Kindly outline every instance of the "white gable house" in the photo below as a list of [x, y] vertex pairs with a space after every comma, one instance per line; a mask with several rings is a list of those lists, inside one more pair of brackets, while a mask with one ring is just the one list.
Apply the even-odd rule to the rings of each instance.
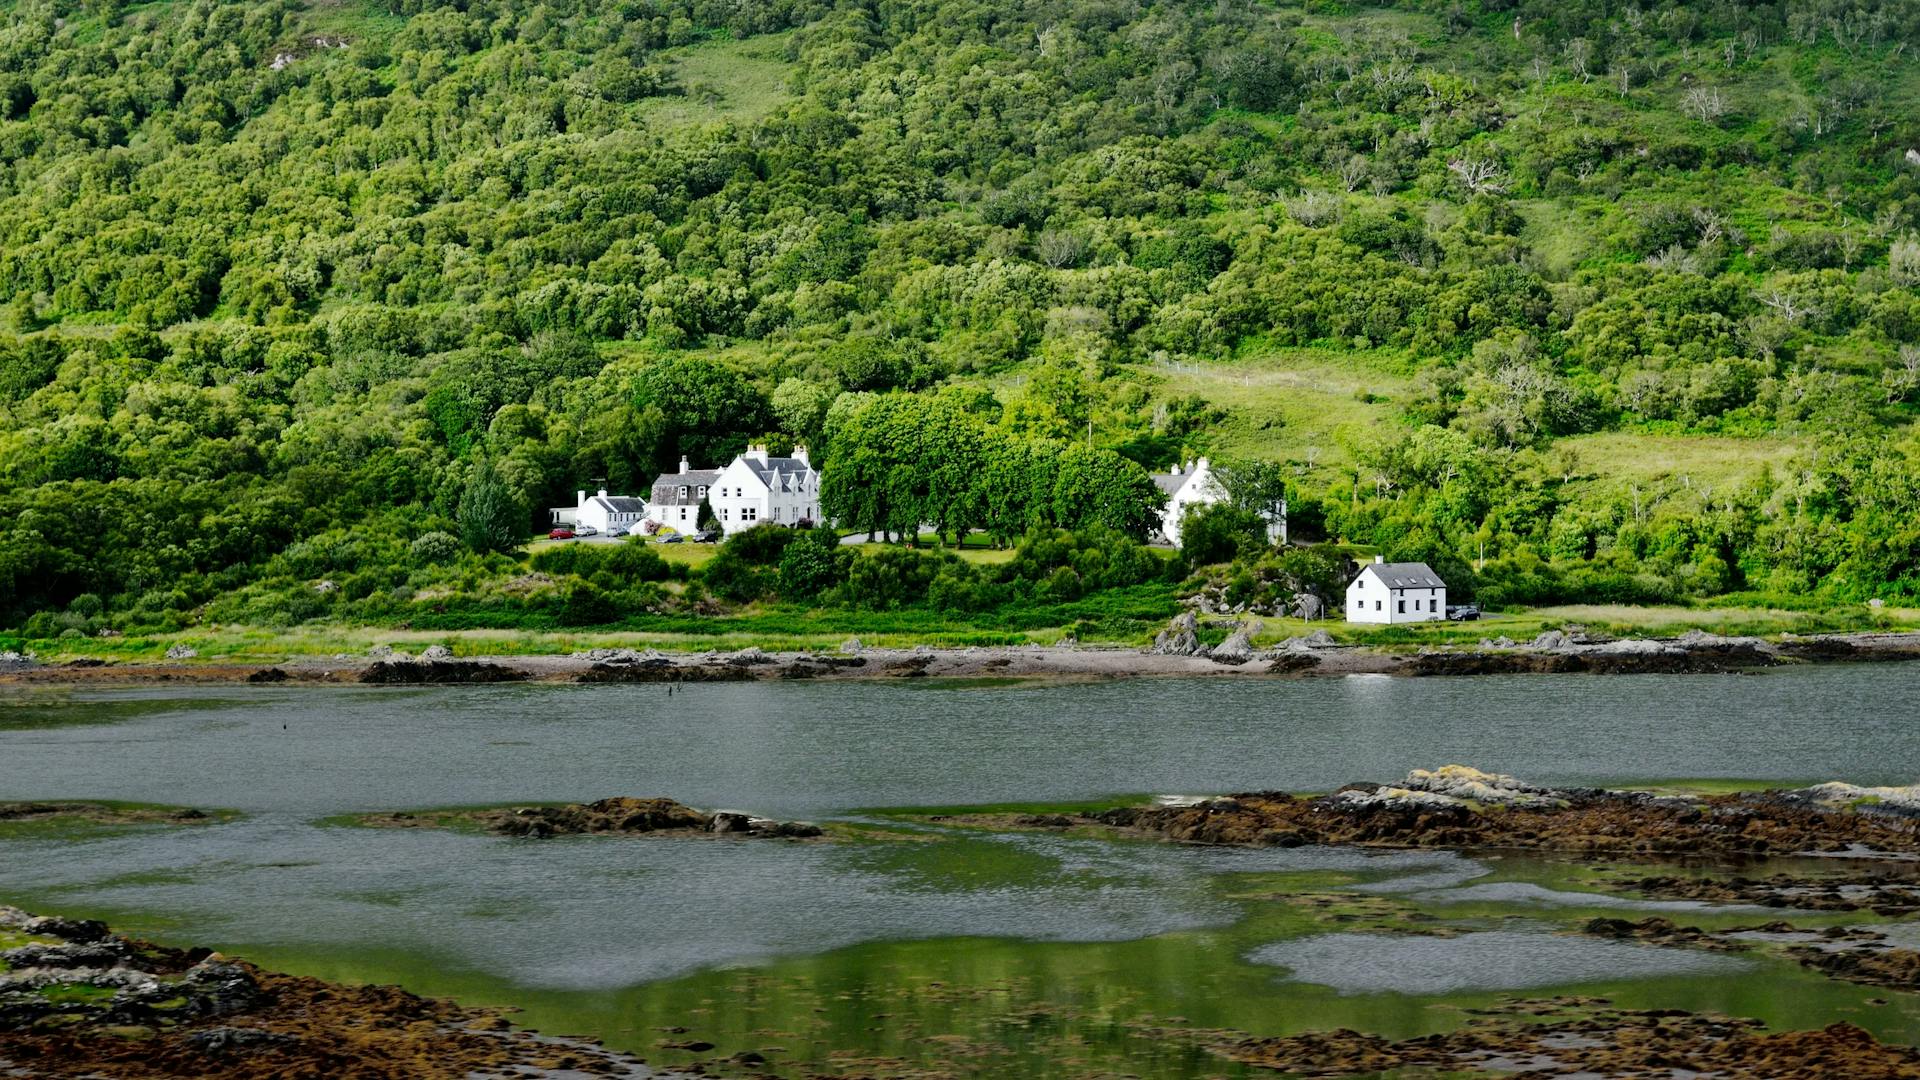
[[707, 499], [718, 474], [718, 470], [695, 470], [690, 468], [688, 460], [682, 456], [677, 473], [661, 473], [654, 481], [645, 510], [645, 520], [653, 523], [657, 528], [666, 529], [685, 535], [698, 531], [701, 503]]
[[603, 487], [593, 494], [578, 490], [571, 524], [573, 528], [591, 527], [606, 535], [622, 534], [631, 529], [644, 518], [646, 507], [645, 500], [635, 497], [610, 495]]
[[[1214, 473], [1207, 458], [1203, 457], [1195, 461], [1175, 465], [1170, 473], [1152, 474], [1152, 479], [1166, 500], [1160, 513], [1160, 532], [1172, 546], [1179, 547], [1182, 543], [1180, 534], [1182, 517], [1191, 507], [1225, 502], [1228, 497], [1225, 489]], [[1283, 504], [1278, 515], [1268, 516], [1267, 531], [1269, 543], [1285, 544], [1287, 537], [1286, 512]]]
[[789, 457], [771, 457], [764, 446], [754, 445], [717, 473], [709, 500], [724, 532], [729, 535], [769, 522], [791, 527], [802, 522], [819, 523], [819, 474], [811, 465], [806, 447], [796, 447]]
[[1347, 592], [1347, 618], [1349, 622], [1389, 624], [1444, 620], [1447, 606], [1446, 584], [1426, 563], [1387, 563], [1377, 555], [1375, 561], [1365, 566], [1349, 586]]

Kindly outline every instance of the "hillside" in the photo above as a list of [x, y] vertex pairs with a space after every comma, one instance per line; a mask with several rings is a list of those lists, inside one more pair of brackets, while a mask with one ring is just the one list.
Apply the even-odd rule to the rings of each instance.
[[[1321, 0], [1192, 5], [1094, 0], [539, 1], [15, 0], [0, 35], [0, 620], [29, 637], [316, 621], [511, 626], [567, 608], [576, 621], [688, 620], [789, 592], [657, 567], [536, 566], [471, 527], [483, 504], [520, 539], [592, 480], [631, 490], [684, 455], [710, 463], [761, 437], [809, 443], [849, 477], [866, 394], [905, 394], [1041, 471], [1103, 478], [1120, 458], [1154, 469], [1199, 454], [1282, 463], [1298, 535], [1427, 559], [1491, 604], [1761, 602], [1807, 607], [1920, 596], [1920, 61], [1920, 1], [1611, 4], [1588, 0], [1418, 0], [1373, 8]], [[902, 520], [986, 526], [1009, 543], [1025, 527], [1123, 525], [1055, 492], [1051, 508], [911, 505]], [[977, 581], [927, 593], [934, 571], [887, 565], [904, 582], [878, 605], [985, 611], [1014, 602]], [[1142, 570], [1112, 576], [1108, 607], [1150, 617]], [[1101, 594], [1082, 555], [1024, 570], [1035, 583], [1067, 565], [1084, 584], [1032, 603]], [[1003, 630], [1100, 611], [982, 621]]]

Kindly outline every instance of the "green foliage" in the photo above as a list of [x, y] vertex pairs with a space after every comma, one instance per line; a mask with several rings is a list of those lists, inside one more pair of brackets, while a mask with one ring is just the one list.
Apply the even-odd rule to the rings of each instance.
[[[506, 604], [490, 591], [521, 569], [501, 557], [547, 507], [596, 482], [631, 493], [686, 456], [706, 468], [775, 429], [814, 448], [831, 477], [826, 502], [850, 527], [908, 535], [982, 528], [1006, 545], [1035, 529], [1147, 531], [1158, 500], [1141, 467], [1250, 443], [1293, 448], [1244, 511], [1288, 493], [1295, 531], [1454, 561], [1492, 598], [1690, 598], [1730, 591], [1846, 602], [1914, 595], [1910, 424], [1920, 406], [1920, 197], [1913, 5], [1493, 3], [1049, 6], [1006, 0], [846, 9], [781, 0], [736, 8], [653, 0], [616, 8], [559, 0], [361, 8], [210, 0], [116, 10], [37, 0], [10, 8], [0, 81], [0, 624], [83, 633], [213, 619], [445, 618]], [[1733, 479], [1567, 458], [1566, 446], [1596, 436], [1764, 440], [1792, 451]], [[1270, 384], [1250, 359], [1302, 348], [1363, 373], [1339, 398], [1375, 431], [1320, 440], [1285, 430], [1326, 387]], [[810, 550], [756, 567], [756, 589], [821, 595], [852, 585], [839, 553]], [[955, 607], [1031, 602], [1010, 582], [942, 563], [929, 572]], [[601, 588], [626, 612], [660, 606], [644, 568]], [[1197, 369], [1224, 373], [1199, 399], [1180, 381]], [[457, 531], [469, 553], [407, 538]], [[516, 617], [555, 617], [543, 600], [514, 601]]]
[[484, 460], [478, 464], [460, 497], [459, 520], [461, 539], [475, 553], [508, 552], [517, 549], [524, 533], [526, 511], [502, 481], [491, 462]]
[[1180, 534], [1182, 554], [1190, 564], [1197, 566], [1231, 561], [1244, 554], [1253, 554], [1267, 546], [1267, 518], [1230, 502], [1188, 505], [1181, 521]]

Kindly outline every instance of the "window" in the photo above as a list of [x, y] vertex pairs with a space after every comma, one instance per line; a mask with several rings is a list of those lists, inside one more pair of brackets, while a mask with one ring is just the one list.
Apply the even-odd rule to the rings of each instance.
[[1398, 602], [1398, 613], [1402, 614], [1406, 614], [1406, 601], [1403, 599]]
[[1383, 605], [1382, 601], [1376, 600], [1375, 603], [1375, 609], [1377, 612], [1383, 610]]
[[684, 485], [678, 487], [678, 497], [685, 499], [687, 497], [690, 489]]

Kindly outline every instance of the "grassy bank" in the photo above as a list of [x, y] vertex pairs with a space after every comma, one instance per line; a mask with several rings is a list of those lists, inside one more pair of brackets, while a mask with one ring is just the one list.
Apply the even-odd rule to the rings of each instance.
[[[667, 651], [730, 651], [754, 645], [770, 651], [833, 651], [854, 636], [867, 646], [884, 648], [1053, 645], [1072, 635], [1084, 644], [1144, 647], [1164, 623], [1160, 610], [1173, 611], [1170, 600], [1145, 589], [1120, 604], [1086, 602], [1025, 612], [1029, 625], [1016, 618], [997, 626], [920, 609], [874, 612], [769, 606], [726, 616], [658, 618], [645, 628], [585, 628], [555, 631], [482, 628], [447, 629], [311, 624], [290, 628], [223, 626], [152, 636], [38, 640], [0, 637], [0, 648], [31, 651], [49, 662], [88, 657], [127, 662], [159, 662], [171, 647], [185, 645], [198, 653], [192, 662], [270, 663], [301, 657], [359, 658], [378, 644], [413, 653], [432, 645], [446, 645], [458, 656], [555, 656], [597, 648], [651, 648]], [[1920, 608], [1789, 610], [1763, 607], [1571, 605], [1489, 614], [1476, 622], [1369, 626], [1330, 620], [1268, 619], [1254, 641], [1263, 647], [1323, 629], [1339, 643], [1399, 651], [1438, 645], [1467, 645], [1503, 637], [1524, 643], [1543, 632], [1579, 627], [1620, 637], [1673, 637], [1691, 630], [1768, 637], [1846, 632], [1920, 630]], [[1225, 618], [1203, 628], [1202, 640], [1217, 641], [1227, 634]]]

